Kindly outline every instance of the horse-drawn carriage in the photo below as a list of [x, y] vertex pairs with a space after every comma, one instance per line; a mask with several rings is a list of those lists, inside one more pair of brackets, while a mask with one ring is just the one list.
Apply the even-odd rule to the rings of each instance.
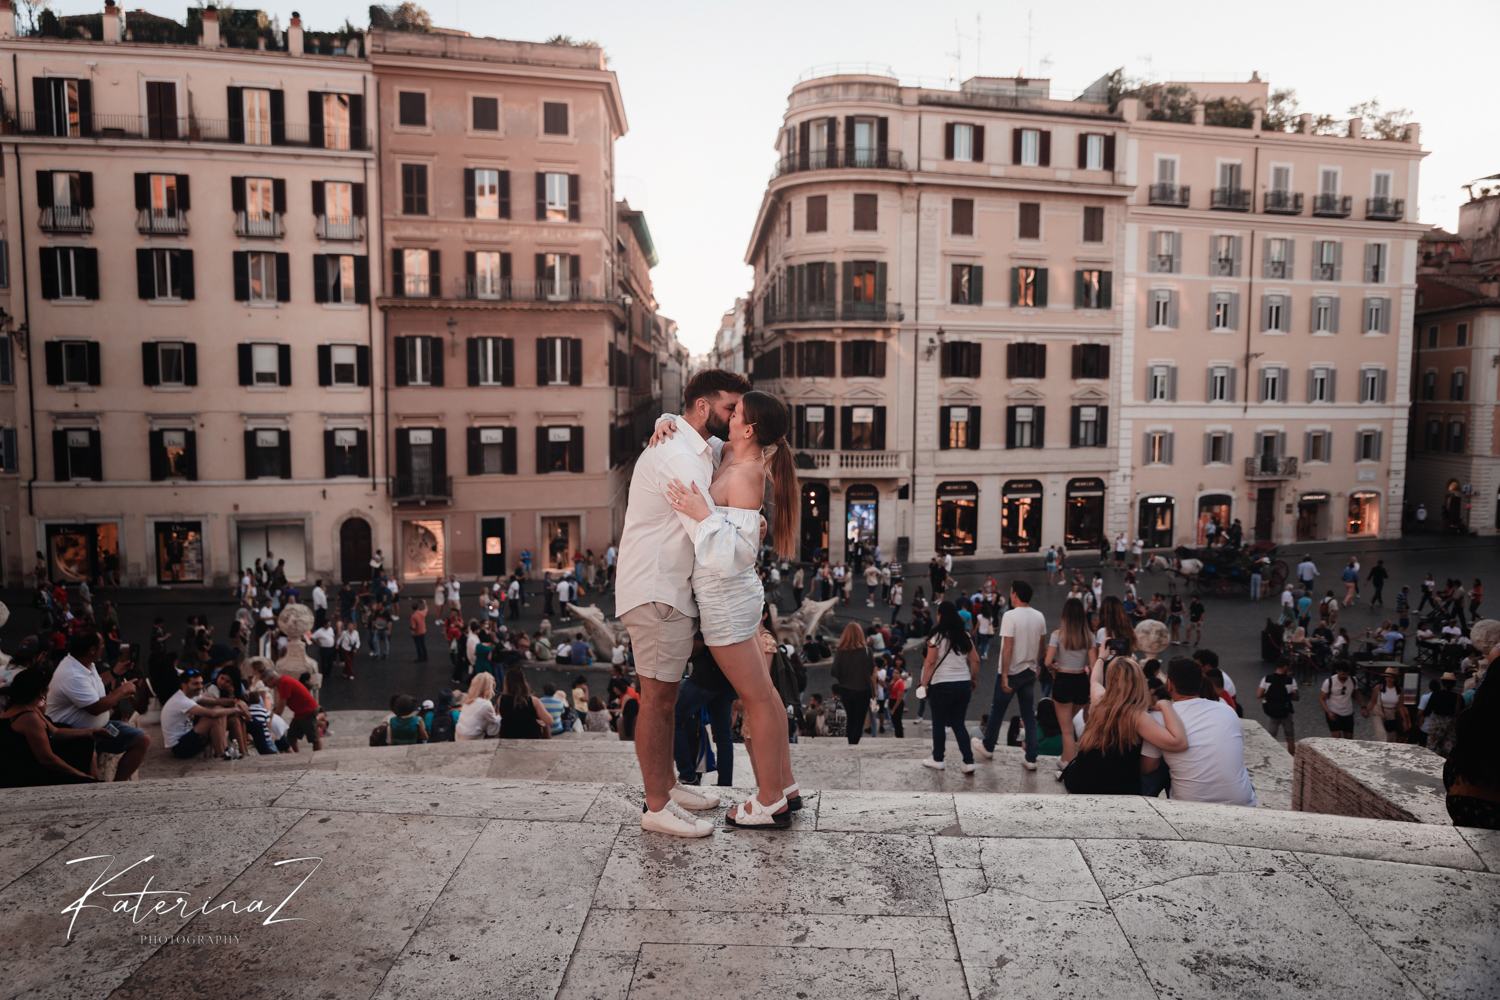
[[1262, 579], [1263, 594], [1273, 595], [1279, 592], [1288, 578], [1289, 569], [1285, 561], [1275, 558], [1275, 546], [1267, 541], [1238, 549], [1227, 545], [1194, 548], [1180, 545], [1175, 551], [1175, 558], [1169, 561], [1159, 555], [1152, 563], [1165, 570], [1173, 580], [1180, 578], [1191, 583], [1194, 595], [1229, 596], [1237, 590], [1249, 591], [1250, 578], [1258, 566]]

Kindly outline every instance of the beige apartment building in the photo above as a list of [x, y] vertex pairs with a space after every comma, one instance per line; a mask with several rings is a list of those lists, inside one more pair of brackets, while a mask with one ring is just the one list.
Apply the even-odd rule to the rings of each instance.
[[377, 428], [368, 245], [379, 238], [365, 218], [377, 171], [365, 115], [373, 100], [371, 76], [353, 38], [305, 37], [297, 18], [283, 37], [267, 29], [221, 29], [213, 10], [196, 13], [186, 25], [108, 6], [103, 14], [63, 19], [69, 37], [16, 36], [12, 4], [0, 0], [4, 241], [6, 357], [0, 371], [5, 470], [0, 476], [6, 577], [17, 580], [41, 551], [53, 579], [75, 581], [102, 572], [136, 585], [223, 584], [256, 559], [284, 560], [291, 579], [345, 574], [378, 547], [390, 550]]
[[1484, 189], [1461, 207], [1457, 235], [1434, 230], [1423, 239], [1424, 256], [1418, 266], [1418, 299], [1413, 333], [1410, 462], [1407, 496], [1408, 526], [1416, 525], [1415, 512], [1420, 505], [1427, 511], [1424, 530], [1489, 535], [1500, 533], [1500, 388], [1497, 384], [1500, 352], [1500, 194]]
[[[1354, 138], [1262, 132], [1260, 111], [1236, 128], [1208, 124], [1200, 104], [1192, 123], [1153, 122], [1135, 98], [1111, 104], [1102, 86], [1073, 101], [1052, 100], [1045, 80], [975, 78], [954, 91], [904, 87], [892, 77], [842, 74], [796, 84], [776, 144], [778, 160], [746, 255], [756, 274], [748, 339], [754, 377], [795, 406], [803, 489], [804, 558], [823, 548], [839, 557], [852, 539], [902, 558], [1037, 552], [1049, 544], [1096, 550], [1107, 536], [1140, 531], [1153, 547], [1195, 542], [1201, 516], [1244, 520], [1248, 536], [1283, 540], [1397, 532], [1404, 475], [1405, 324], [1413, 308], [1416, 168], [1421, 155], [1413, 125], [1404, 143]], [[1267, 87], [1256, 79], [1243, 84], [1190, 84], [1202, 103], [1226, 96], [1263, 108]]]
[[383, 438], [397, 541], [395, 568], [408, 582], [452, 573], [466, 579], [493, 577], [518, 565], [522, 551], [532, 552], [534, 567], [570, 568], [573, 552], [590, 549], [602, 556], [623, 522], [626, 474], [657, 385], [652, 340], [659, 328], [648, 273], [656, 258], [643, 215], [614, 200], [614, 142], [628, 129], [618, 83], [598, 48], [535, 44], [451, 34], [372, 31], [368, 51], [379, 95], [384, 277], [378, 301], [381, 342], [389, 357], [380, 391], [390, 417]]

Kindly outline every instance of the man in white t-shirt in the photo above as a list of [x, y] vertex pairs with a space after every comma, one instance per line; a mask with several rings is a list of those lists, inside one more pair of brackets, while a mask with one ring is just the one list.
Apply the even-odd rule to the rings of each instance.
[[95, 664], [103, 650], [103, 637], [93, 628], [83, 628], [68, 640], [68, 653], [58, 665], [49, 684], [45, 707], [45, 715], [56, 727], [80, 729], [108, 728], [113, 736], [95, 742], [95, 753], [124, 754], [117, 766], [115, 781], [127, 781], [140, 766], [151, 745], [151, 737], [144, 731], [109, 718], [117, 705], [132, 698], [136, 689], [133, 681], [117, 679], [112, 690], [108, 692]]
[[249, 709], [245, 702], [234, 702], [233, 707], [223, 704], [211, 706], [200, 704], [198, 700], [204, 691], [203, 678], [197, 670], [189, 670], [180, 677], [178, 690], [162, 706], [161, 723], [165, 744], [174, 757], [185, 759], [197, 756], [206, 747], [212, 747], [214, 758], [223, 757], [227, 746], [228, 731], [227, 723], [228, 717], [237, 715], [248, 721]]
[[974, 751], [987, 760], [991, 759], [1012, 697], [1016, 697], [1025, 735], [1024, 769], [1035, 771], [1038, 752], [1038, 735], [1033, 704], [1033, 698], [1038, 669], [1043, 657], [1048, 634], [1044, 614], [1028, 605], [1034, 592], [1025, 580], [1014, 580], [1011, 585], [1010, 608], [1001, 618], [1001, 660], [987, 726], [982, 740], [978, 737], [973, 738]]
[[1186, 731], [1189, 747], [1181, 752], [1162, 751], [1147, 742], [1142, 744], [1141, 761], [1144, 794], [1152, 796], [1170, 779], [1170, 798], [1179, 801], [1204, 802], [1254, 807], [1257, 800], [1244, 763], [1244, 737], [1239, 717], [1227, 703], [1207, 700], [1199, 696], [1205, 684], [1202, 665], [1192, 659], [1176, 656], [1167, 665], [1167, 686], [1174, 708]]
[[1332, 738], [1353, 739], [1354, 719], [1354, 701], [1359, 698], [1360, 708], [1364, 708], [1364, 702], [1351, 675], [1353, 669], [1349, 660], [1341, 659], [1334, 662], [1335, 674], [1323, 682], [1319, 689], [1320, 704], [1327, 717]]
[[327, 593], [322, 579], [317, 579], [312, 591], [311, 600], [315, 618], [315, 624], [321, 625], [326, 620], [328, 608]]

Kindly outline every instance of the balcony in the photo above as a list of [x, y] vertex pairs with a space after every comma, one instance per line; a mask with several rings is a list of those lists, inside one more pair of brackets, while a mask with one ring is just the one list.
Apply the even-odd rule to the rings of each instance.
[[352, 217], [347, 221], [342, 222], [331, 219], [326, 215], [319, 215], [316, 222], [316, 233], [319, 238], [325, 240], [357, 241], [364, 238], [365, 232], [365, 219], [357, 217]]
[[189, 116], [167, 117], [92, 113], [77, 120], [59, 121], [49, 114], [37, 115], [34, 111], [8, 112], [0, 121], [0, 134], [63, 139], [206, 143], [273, 146], [369, 151], [371, 130], [364, 128], [339, 129], [325, 128], [315, 130], [318, 141], [313, 142], [314, 130], [306, 123], [272, 123], [258, 131], [242, 121], [201, 119]]
[[[507, 278], [494, 279], [478, 276], [464, 276], [455, 279], [456, 298], [463, 300], [485, 300], [504, 301], [513, 299], [513, 279]], [[518, 284], [525, 285], [523, 281]]]
[[800, 476], [804, 478], [836, 478], [849, 475], [887, 477], [897, 477], [907, 474], [907, 465], [904, 451], [830, 451], [799, 450], [796, 454], [796, 462]]
[[[591, 281], [565, 281], [560, 284], [551, 280], [512, 279], [504, 278], [493, 282], [485, 278], [465, 276], [456, 278], [453, 284], [454, 298], [459, 300], [533, 303], [546, 302], [564, 303], [571, 302], [614, 302], [618, 300], [608, 295]], [[441, 300], [441, 289], [433, 286], [428, 276], [406, 275], [397, 277], [398, 289], [392, 294], [397, 298]]]
[[1317, 217], [1346, 218], [1352, 213], [1352, 197], [1329, 194], [1320, 194], [1314, 197], [1312, 214]]
[[394, 502], [426, 505], [430, 503], [447, 504], [452, 503], [452, 476], [438, 477], [406, 474], [390, 477], [389, 482], [390, 496]]
[[1214, 210], [1244, 212], [1250, 212], [1252, 205], [1251, 193], [1248, 189], [1233, 187], [1218, 187], [1211, 190], [1210, 208]]
[[1298, 459], [1294, 457], [1251, 456], [1244, 459], [1246, 480], [1260, 481], [1294, 479], [1298, 476]]
[[899, 303], [877, 302], [845, 302], [840, 311], [841, 320], [849, 322], [898, 323], [905, 319]]
[[87, 208], [72, 206], [54, 206], [41, 209], [38, 224], [41, 231], [57, 233], [90, 233], [94, 230], [91, 214]]
[[856, 149], [815, 150], [784, 157], [779, 161], [773, 178], [804, 171], [837, 168], [860, 169], [884, 169], [901, 170], [905, 169], [901, 152], [896, 150]]
[[1190, 197], [1190, 187], [1166, 183], [1150, 184], [1149, 191], [1149, 201], [1150, 205], [1185, 208], [1189, 207]]
[[150, 235], [186, 235], [190, 231], [184, 211], [161, 212], [148, 208], [138, 211], [137, 228], [140, 233]]
[[235, 234], [240, 237], [253, 238], [281, 238], [284, 234], [283, 217], [281, 213], [273, 213], [267, 217], [251, 218], [247, 212], [238, 212], [235, 217]]
[[1264, 276], [1269, 279], [1278, 280], [1286, 280], [1293, 277], [1292, 269], [1285, 260], [1266, 260], [1264, 264]]
[[793, 322], [824, 321], [833, 321], [837, 315], [836, 303], [832, 301], [789, 303], [777, 305], [767, 302], [764, 307], [763, 324], [783, 324]]
[[1376, 221], [1400, 221], [1404, 215], [1404, 199], [1396, 199], [1381, 197], [1367, 198], [1366, 219]]
[[1266, 192], [1263, 198], [1263, 212], [1267, 214], [1298, 215], [1302, 214], [1303, 208], [1303, 194], [1284, 191], [1274, 190]]

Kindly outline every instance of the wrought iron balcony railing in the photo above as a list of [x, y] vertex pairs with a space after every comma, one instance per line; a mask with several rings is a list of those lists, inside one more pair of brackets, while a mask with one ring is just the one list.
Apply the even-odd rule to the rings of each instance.
[[1263, 198], [1263, 212], [1269, 214], [1301, 215], [1303, 208], [1303, 194], [1285, 191], [1274, 190], [1266, 192]]
[[1211, 190], [1210, 208], [1214, 210], [1248, 212], [1252, 206], [1251, 192], [1247, 189], [1232, 187], [1219, 187]]
[[1352, 197], [1332, 194], [1319, 194], [1314, 197], [1312, 215], [1320, 217], [1344, 218], [1350, 216], [1352, 209]]
[[1279, 457], [1267, 456], [1251, 456], [1244, 459], [1245, 475], [1248, 480], [1275, 480], [1295, 478], [1298, 474], [1298, 459], [1294, 456]]
[[93, 231], [93, 222], [89, 209], [76, 206], [53, 206], [40, 209], [38, 225], [40, 229], [47, 232], [64, 233], [88, 233]]
[[152, 235], [186, 235], [189, 231], [186, 213], [181, 211], [161, 212], [149, 207], [138, 211], [137, 228], [140, 233]]
[[1400, 221], [1404, 215], [1404, 199], [1395, 199], [1384, 197], [1373, 197], [1367, 199], [1366, 216], [1367, 220], [1388, 221]]
[[1149, 203], [1153, 205], [1185, 208], [1189, 206], [1190, 198], [1190, 187], [1167, 183], [1150, 184], [1149, 191]]

